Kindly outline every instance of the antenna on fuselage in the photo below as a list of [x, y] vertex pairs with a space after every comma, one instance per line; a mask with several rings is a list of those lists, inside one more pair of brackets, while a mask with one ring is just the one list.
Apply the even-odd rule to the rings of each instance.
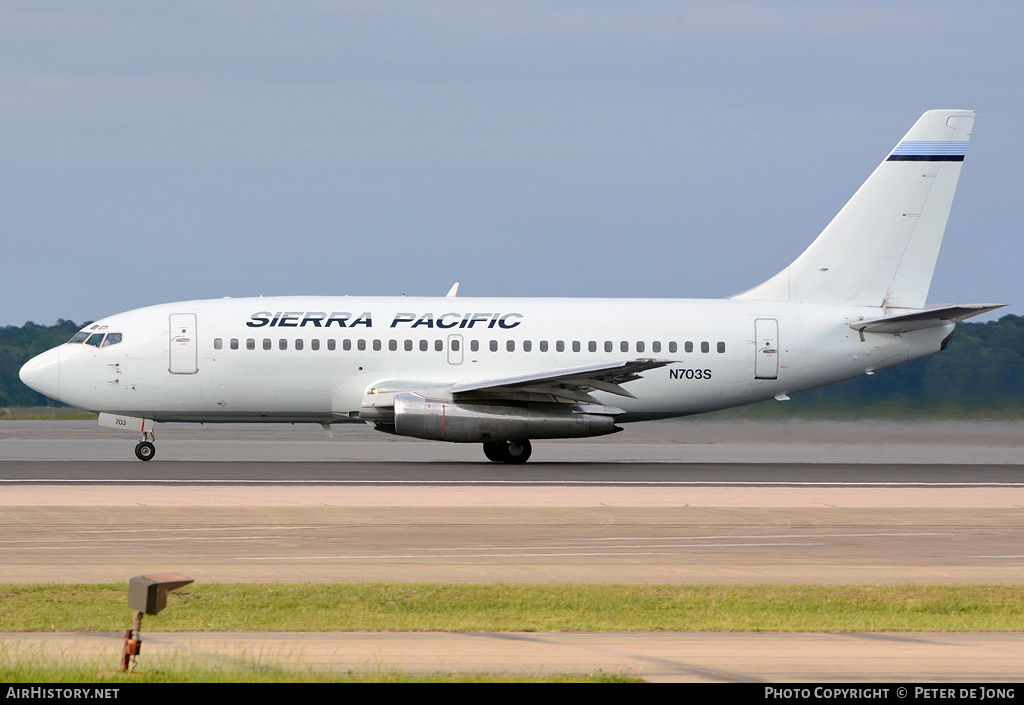
[[446, 295], [446, 298], [455, 298], [457, 295], [457, 291], [459, 286], [459, 282], [455, 282]]

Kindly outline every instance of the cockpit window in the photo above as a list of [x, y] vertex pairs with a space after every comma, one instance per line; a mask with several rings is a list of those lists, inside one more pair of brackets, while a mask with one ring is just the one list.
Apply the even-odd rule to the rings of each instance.
[[122, 342], [122, 334], [118, 332], [106, 333], [99, 332], [93, 333], [86, 331], [82, 331], [74, 335], [68, 342], [71, 343], [84, 343], [96, 347], [107, 347]]

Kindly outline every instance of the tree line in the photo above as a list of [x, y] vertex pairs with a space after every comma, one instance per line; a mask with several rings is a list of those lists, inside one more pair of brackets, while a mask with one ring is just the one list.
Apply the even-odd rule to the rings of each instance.
[[[888, 407], [897, 412], [902, 409], [923, 412], [946, 409], [950, 411], [1012, 413], [1024, 412], [1024, 317], [1007, 315], [995, 321], [961, 323], [945, 351], [867, 376], [796, 395], [786, 404], [768, 402], [764, 409], [773, 404], [771, 415], [807, 412], [857, 413], [858, 409], [875, 409]], [[65, 342], [83, 326], [60, 318], [55, 325], [47, 326], [29, 322], [22, 326], [0, 326], [0, 406], [55, 406], [59, 404], [22, 385], [17, 373], [24, 362], [40, 352]]]
[[57, 323], [51, 326], [39, 325], [29, 321], [23, 326], [8, 326], [0, 327], [0, 406], [62, 406], [56, 402], [26, 387], [19, 378], [19, 370], [28, 359], [50, 348], [65, 342], [82, 327], [70, 320], [58, 319]]

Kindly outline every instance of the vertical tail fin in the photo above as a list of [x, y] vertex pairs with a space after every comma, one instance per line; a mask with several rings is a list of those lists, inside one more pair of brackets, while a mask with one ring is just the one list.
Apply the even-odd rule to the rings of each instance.
[[934, 110], [925, 113], [803, 254], [775, 277], [734, 297], [738, 299], [907, 308], [920, 308], [924, 306], [976, 112], [961, 110]]

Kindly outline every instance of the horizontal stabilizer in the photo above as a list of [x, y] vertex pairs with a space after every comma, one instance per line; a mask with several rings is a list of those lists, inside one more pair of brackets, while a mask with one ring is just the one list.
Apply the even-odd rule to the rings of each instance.
[[967, 304], [944, 306], [902, 314], [858, 321], [849, 324], [850, 327], [862, 332], [879, 333], [901, 333], [954, 323], [1003, 307], [1003, 304]]

